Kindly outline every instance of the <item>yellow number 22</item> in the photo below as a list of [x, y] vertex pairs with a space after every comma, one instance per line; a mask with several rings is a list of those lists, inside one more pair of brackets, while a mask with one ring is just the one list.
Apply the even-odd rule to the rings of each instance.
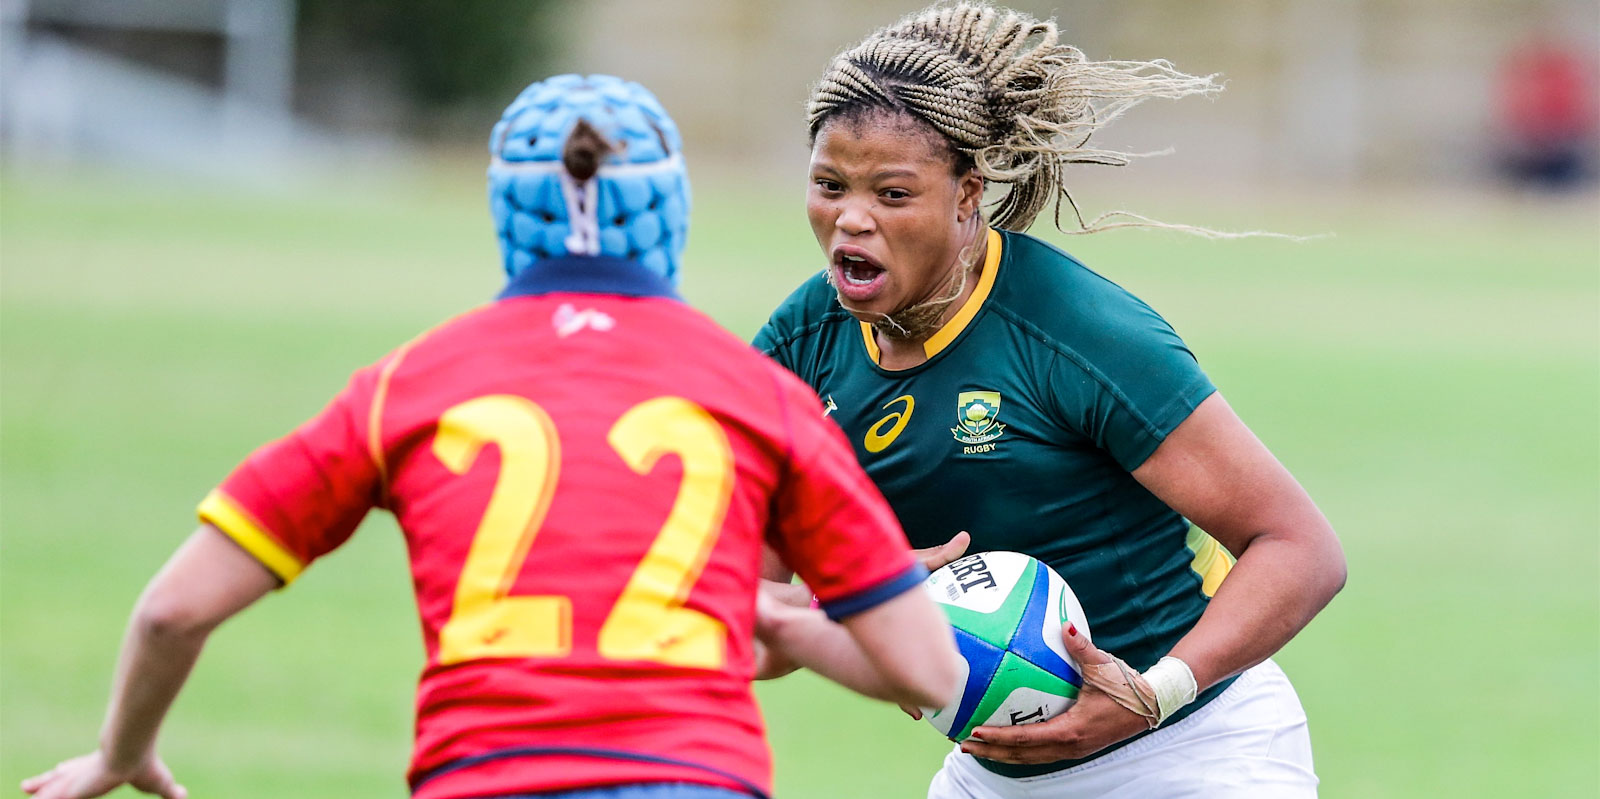
[[[452, 407], [439, 418], [433, 453], [454, 474], [465, 475], [486, 443], [496, 444], [502, 464], [491, 496], [473, 539], [456, 588], [451, 616], [440, 632], [438, 658], [442, 665], [483, 658], [559, 657], [571, 652], [571, 599], [565, 596], [514, 596], [509, 593], [548, 510], [560, 471], [560, 442], [550, 416], [534, 402], [512, 394], [480, 397]], [[683, 606], [717, 538], [732, 493], [733, 457], [723, 428], [702, 407], [679, 397], [659, 397], [632, 407], [613, 425], [607, 441], [635, 473], [648, 475], [663, 455], [678, 454], [683, 467], [677, 499], [657, 535], [599, 631], [598, 650], [603, 657], [619, 660], [647, 660], [682, 667], [717, 669], [723, 662], [726, 627], [715, 618]]]

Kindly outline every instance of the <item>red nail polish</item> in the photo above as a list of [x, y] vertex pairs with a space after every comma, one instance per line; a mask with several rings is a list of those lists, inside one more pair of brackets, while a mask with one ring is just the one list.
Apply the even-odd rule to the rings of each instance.
[[1075, 638], [1078, 634], [1074, 624], [1070, 623], [1070, 621], [1067, 627], [1067, 631], [1068, 635]]
[[972, 738], [980, 741], [984, 740], [981, 734], [975, 730], [971, 734]]

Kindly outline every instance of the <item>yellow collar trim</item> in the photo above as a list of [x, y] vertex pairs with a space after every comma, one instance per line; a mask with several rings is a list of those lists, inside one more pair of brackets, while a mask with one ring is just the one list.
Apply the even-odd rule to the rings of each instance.
[[[923, 343], [925, 357], [931, 358], [955, 340], [977, 314], [990, 293], [996, 280], [1002, 252], [1003, 240], [998, 231], [990, 228], [987, 234], [987, 250], [979, 281], [973, 292], [954, 316], [932, 336]], [[864, 322], [860, 324], [866, 349], [873, 362], [881, 364], [881, 352], [876, 342], [872, 326]]]

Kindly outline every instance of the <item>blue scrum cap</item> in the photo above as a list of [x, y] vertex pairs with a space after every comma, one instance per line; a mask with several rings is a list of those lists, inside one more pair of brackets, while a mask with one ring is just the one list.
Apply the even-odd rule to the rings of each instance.
[[[655, 97], [641, 85], [610, 76], [566, 74], [529, 85], [506, 110], [490, 136], [489, 199], [507, 275], [513, 278], [538, 260], [573, 255], [603, 255], [631, 259], [676, 284], [688, 226], [690, 191], [677, 127]], [[593, 178], [580, 182], [569, 175], [562, 161], [567, 141], [580, 117], [596, 129], [614, 147]]]

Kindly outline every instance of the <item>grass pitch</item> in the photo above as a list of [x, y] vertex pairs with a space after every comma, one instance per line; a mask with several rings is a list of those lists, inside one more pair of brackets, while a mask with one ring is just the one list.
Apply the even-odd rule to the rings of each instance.
[[[1123, 232], [1058, 241], [1141, 296], [1172, 320], [1237, 410], [1310, 490], [1340, 531], [1350, 562], [1350, 586], [1279, 658], [1307, 705], [1325, 797], [1593, 797], [1600, 788], [1594, 757], [1600, 745], [1600, 354], [1600, 241], [1592, 198], [1560, 204], [1504, 202], [1368, 205], [1301, 200], [1142, 208], [1189, 222], [1337, 234], [1309, 242], [1208, 242], [1166, 233]], [[444, 317], [485, 300], [498, 288], [497, 259], [481, 194], [481, 164], [371, 185], [250, 197], [120, 181], [23, 175], [0, 185], [0, 787], [93, 746], [124, 621], [142, 585], [193, 526], [192, 505], [250, 449], [315, 413], [352, 371]], [[345, 797], [403, 796], [413, 682], [422, 660], [401, 545], [389, 516], [375, 516], [347, 547], [217, 633], [170, 720], [161, 750], [195, 797]], [[928, 727], [801, 674], [760, 688], [777, 758], [780, 797], [919, 797], [948, 746]], [[740, 335], [750, 336], [772, 307], [818, 265], [794, 188], [766, 193], [701, 182], [687, 265], [685, 294]]]

